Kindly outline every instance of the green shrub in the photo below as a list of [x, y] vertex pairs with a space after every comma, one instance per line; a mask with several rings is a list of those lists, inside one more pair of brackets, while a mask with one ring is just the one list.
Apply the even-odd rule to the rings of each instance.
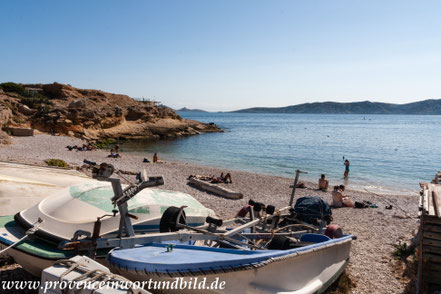
[[409, 256], [414, 254], [415, 252], [415, 248], [411, 246], [408, 246], [407, 243], [403, 242], [402, 244], [401, 240], [399, 243], [394, 245], [395, 249], [394, 253], [393, 251], [393, 255], [396, 259], [400, 259], [404, 260]]
[[37, 109], [42, 106], [47, 105], [52, 105], [52, 102], [45, 96], [41, 94], [35, 94], [37, 95], [32, 94], [26, 89], [22, 86], [22, 85], [11, 82], [6, 82], [8, 83], [4, 83], [0, 84], [0, 87], [6, 92], [10, 92], [17, 93], [20, 97], [20, 102], [29, 107], [33, 109]]
[[0, 84], [0, 87], [6, 92], [12, 92], [25, 96], [26, 90], [22, 85], [11, 82], [8, 82]]
[[49, 159], [45, 160], [45, 161], [48, 166], [50, 166], [66, 168], [68, 167], [68, 165], [64, 160], [58, 159]]
[[108, 146], [115, 144], [116, 142], [116, 140], [112, 138], [106, 138], [96, 143], [95, 145], [97, 149], [106, 149], [110, 147]]
[[40, 94], [37, 95], [33, 97], [22, 97], [20, 101], [25, 105], [26, 105], [30, 108], [34, 109], [38, 109], [46, 105], [50, 105], [52, 104], [47, 97]]

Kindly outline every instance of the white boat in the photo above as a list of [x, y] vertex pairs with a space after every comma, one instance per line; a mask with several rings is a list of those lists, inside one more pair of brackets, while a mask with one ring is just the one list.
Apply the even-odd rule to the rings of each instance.
[[[186, 245], [175, 245], [172, 250], [165, 244], [155, 243], [140, 247], [129, 249], [114, 249], [108, 254], [107, 263], [112, 272], [119, 274], [133, 281], [147, 281], [152, 280], [167, 286], [174, 282], [188, 287], [174, 291], [167, 291], [167, 293], [230, 293], [234, 294], [249, 293], [262, 293], [294, 294], [321, 293], [329, 287], [340, 275], [345, 268], [349, 258], [352, 236], [348, 235], [340, 238], [332, 239], [320, 234], [305, 234], [302, 240], [311, 240], [310, 245], [284, 250], [242, 250]], [[203, 286], [203, 290], [194, 289]]]
[[[76, 253], [57, 249], [57, 245], [64, 240], [71, 240], [77, 231], [81, 231], [87, 236], [92, 236], [95, 223], [98, 217], [108, 214], [111, 215], [101, 220], [100, 236], [115, 236], [119, 229], [120, 221], [119, 212], [114, 217], [112, 211], [113, 207], [110, 199], [113, 195], [111, 187], [104, 182], [91, 183], [74, 185], [64, 190], [58, 195], [46, 198], [36, 205], [13, 216], [0, 216], [0, 248], [3, 249], [17, 242], [26, 235], [26, 230], [35, 225], [39, 226], [35, 233], [39, 237], [23, 241], [7, 251], [10, 256], [25, 269], [32, 274], [38, 276], [44, 268], [48, 267], [57, 260], [73, 257]], [[132, 219], [135, 234], [142, 234], [160, 231], [160, 223], [162, 215], [168, 207], [178, 203], [186, 205], [186, 212], [188, 221], [191, 226], [199, 226], [204, 224], [207, 216], [213, 216], [214, 212], [210, 209], [206, 208], [191, 196], [185, 193], [155, 189], [144, 189], [128, 202], [128, 212], [139, 219]], [[97, 255], [98, 259], [103, 259], [106, 255], [108, 250], [103, 250]], [[44, 221], [40, 224], [38, 222], [39, 218]]]
[[[77, 231], [81, 230], [92, 234], [95, 222], [100, 218], [101, 226], [100, 235], [104, 236], [117, 232], [120, 224], [119, 212], [115, 208], [111, 200], [114, 195], [111, 183], [97, 181], [93, 183], [77, 184], [56, 192], [56, 194], [46, 198], [36, 205], [17, 214], [14, 219], [25, 228], [31, 227], [40, 217], [43, 221], [36, 234], [47, 240], [51, 240], [55, 243], [65, 240], [71, 240]], [[157, 189], [143, 189], [128, 201], [128, 213], [133, 216], [131, 221], [136, 233], [139, 234], [159, 231], [160, 220], [163, 213], [169, 206], [187, 206], [186, 211], [187, 222], [192, 226], [203, 225], [207, 216], [214, 216], [214, 211], [205, 207], [190, 195], [180, 192]]]
[[[170, 206], [176, 205], [185, 206], [185, 210], [188, 224], [192, 226], [198, 226], [204, 224], [207, 216], [213, 216], [214, 212], [201, 204], [188, 194], [179, 192], [156, 189], [143, 189], [164, 183], [162, 177], [143, 177], [139, 183], [126, 187], [121, 186], [118, 179], [108, 179], [113, 172], [113, 167], [109, 172], [109, 165], [104, 165], [95, 170], [94, 177], [99, 180], [112, 182], [99, 182], [95, 180], [73, 185], [63, 189], [53, 191], [53, 195], [44, 199], [34, 206], [20, 212], [14, 216], [6, 216], [0, 217], [0, 247], [4, 249], [11, 246], [6, 253], [11, 256], [26, 270], [32, 274], [39, 275], [42, 269], [46, 268], [58, 260], [72, 257], [77, 254], [79, 250], [61, 250], [57, 248], [60, 242], [88, 238], [118, 237], [140, 235], [152, 232], [159, 232], [164, 224], [168, 229], [168, 224], [161, 223], [161, 218]], [[97, 258], [103, 260], [110, 248], [93, 253]], [[92, 248], [80, 248], [79, 251], [87, 252]], [[26, 238], [31, 233], [34, 238]]]

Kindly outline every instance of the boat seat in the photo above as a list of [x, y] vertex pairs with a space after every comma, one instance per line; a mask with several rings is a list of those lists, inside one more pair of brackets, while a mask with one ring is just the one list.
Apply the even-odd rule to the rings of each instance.
[[306, 233], [308, 234], [304, 234], [300, 239], [301, 242], [315, 243], [319, 243], [324, 242], [331, 240], [328, 236], [322, 234], [312, 233]]

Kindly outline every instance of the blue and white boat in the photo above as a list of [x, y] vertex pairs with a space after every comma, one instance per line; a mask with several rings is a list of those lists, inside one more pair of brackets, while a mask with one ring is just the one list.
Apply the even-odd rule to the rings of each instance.
[[[182, 285], [187, 285], [186, 289], [179, 289], [175, 292], [195, 292], [194, 287], [187, 288], [192, 284], [196, 287], [201, 282], [206, 288], [198, 292], [203, 293], [289, 293], [293, 294], [308, 293], [320, 293], [327, 289], [339, 276], [345, 268], [349, 259], [350, 247], [353, 236], [349, 235], [332, 239], [322, 234], [306, 233], [300, 238], [300, 242], [307, 245], [285, 250], [242, 250], [189, 245], [175, 245], [170, 251], [170, 245], [159, 243], [153, 243], [143, 246], [130, 249], [114, 249], [108, 254], [107, 263], [111, 271], [134, 281], [149, 281], [150, 279], [170, 284], [177, 280], [183, 280]], [[208, 289], [216, 284], [218, 289]], [[220, 282], [224, 282], [224, 287], [220, 289]]]

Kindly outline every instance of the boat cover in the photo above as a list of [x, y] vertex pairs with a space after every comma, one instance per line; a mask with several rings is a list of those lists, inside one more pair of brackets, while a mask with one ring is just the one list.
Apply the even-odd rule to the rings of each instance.
[[206, 271], [226, 270], [256, 265], [274, 258], [288, 255], [293, 253], [300, 252], [327, 245], [352, 238], [352, 236], [347, 235], [338, 239], [321, 238], [320, 242], [307, 246], [285, 250], [242, 250], [186, 245], [175, 245], [171, 251], [167, 248], [168, 244], [157, 243], [153, 243], [129, 249], [120, 249], [116, 248], [109, 253], [107, 257], [107, 262], [113, 266], [116, 267], [143, 272], [160, 273], [178, 273], [182, 274], [186, 273]]
[[[112, 215], [113, 206], [111, 200], [114, 194], [110, 183], [98, 181], [73, 185], [55, 193], [51, 196], [44, 199], [36, 205], [19, 213], [16, 219], [21, 223], [28, 226], [32, 225], [40, 218], [44, 221], [39, 230], [40, 235], [45, 234], [49, 237], [57, 239], [70, 240], [74, 235], [75, 231], [82, 230], [92, 232], [94, 223], [98, 218], [107, 214]], [[205, 207], [190, 195], [180, 192], [149, 188], [141, 191], [134, 197], [128, 201], [128, 212], [137, 216], [139, 220], [132, 220], [136, 233], [159, 231], [159, 222], [162, 215], [169, 206], [187, 206], [185, 210], [188, 224], [195, 226], [204, 224], [206, 216], [214, 216], [214, 211]], [[119, 213], [117, 217], [109, 216], [102, 219], [101, 230], [102, 235], [114, 232], [119, 228]]]

